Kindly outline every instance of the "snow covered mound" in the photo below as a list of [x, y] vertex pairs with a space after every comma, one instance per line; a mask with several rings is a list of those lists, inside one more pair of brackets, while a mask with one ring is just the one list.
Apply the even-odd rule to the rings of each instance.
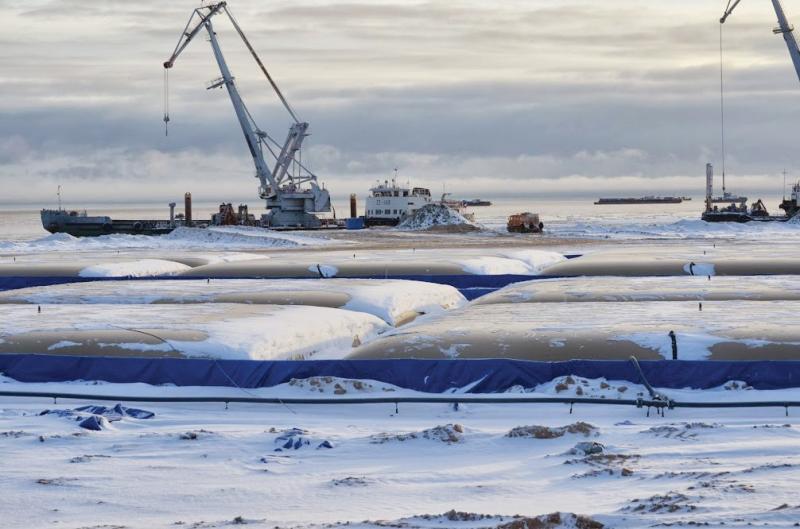
[[438, 204], [427, 204], [413, 213], [399, 224], [398, 228], [406, 230], [413, 230], [417, 231], [437, 229], [444, 229], [448, 231], [476, 231], [480, 229], [478, 225], [470, 221], [456, 211], [444, 205]]
[[413, 432], [397, 434], [381, 433], [371, 436], [371, 444], [381, 444], [391, 442], [402, 442], [421, 439], [431, 440], [449, 444], [459, 443], [463, 441], [464, 427], [458, 423], [452, 424], [440, 425], [417, 432]]
[[118, 250], [125, 249], [172, 250], [205, 249], [210, 250], [258, 249], [263, 248], [286, 248], [302, 246], [321, 246], [330, 244], [329, 239], [275, 231], [256, 227], [236, 226], [213, 226], [208, 228], [180, 227], [168, 234], [159, 236], [119, 234], [77, 238], [63, 233], [55, 234], [29, 241], [16, 241], [0, 242], [0, 250], [11, 253], [23, 253], [61, 251]]
[[598, 429], [593, 425], [580, 421], [575, 423], [560, 427], [551, 427], [539, 425], [518, 426], [511, 429], [506, 435], [506, 437], [513, 438], [521, 438], [552, 439], [562, 437], [567, 434], [579, 434], [586, 437], [599, 435]]
[[400, 389], [390, 384], [374, 381], [347, 379], [330, 376], [316, 376], [302, 379], [292, 378], [287, 384], [290, 386], [302, 389], [307, 392], [340, 395], [344, 395], [350, 393], [371, 393], [394, 392]]
[[166, 241], [173, 241], [178, 244], [220, 245], [224, 247], [290, 247], [324, 245], [330, 242], [326, 239], [274, 231], [257, 227], [237, 226], [215, 226], [207, 228], [194, 228], [180, 227], [161, 238]]
[[187, 265], [173, 261], [157, 259], [142, 259], [144, 260], [110, 263], [104, 263], [90, 266], [83, 269], [79, 272], [79, 277], [92, 278], [125, 277], [143, 277], [175, 275], [192, 268]]
[[539, 275], [547, 268], [555, 264], [566, 260], [565, 256], [557, 252], [542, 250], [522, 250], [508, 253], [501, 257], [493, 256], [484, 256], [461, 260], [459, 263], [465, 272], [478, 275], [502, 275], [506, 274], [521, 275]]

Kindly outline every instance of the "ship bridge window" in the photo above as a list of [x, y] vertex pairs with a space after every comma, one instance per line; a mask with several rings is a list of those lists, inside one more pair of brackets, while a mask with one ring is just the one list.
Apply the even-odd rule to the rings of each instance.
[[408, 191], [404, 191], [403, 194], [404, 197], [407, 197], [408, 195]]

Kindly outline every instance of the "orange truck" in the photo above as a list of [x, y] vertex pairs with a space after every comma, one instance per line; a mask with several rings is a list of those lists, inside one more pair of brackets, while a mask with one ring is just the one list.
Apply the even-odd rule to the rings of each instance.
[[538, 214], [527, 212], [512, 215], [508, 218], [507, 227], [507, 232], [520, 233], [541, 233], [543, 229], [543, 223], [541, 222]]

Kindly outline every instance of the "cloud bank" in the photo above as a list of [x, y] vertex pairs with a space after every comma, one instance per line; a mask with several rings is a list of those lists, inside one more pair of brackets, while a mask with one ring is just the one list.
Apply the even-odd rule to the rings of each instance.
[[[337, 2], [313, 0], [263, 2], [234, 0], [232, 10], [296, 110], [313, 128], [304, 158], [337, 197], [364, 192], [372, 181], [389, 177], [394, 168], [417, 185], [448, 189], [464, 195], [511, 196], [580, 192], [592, 197], [608, 192], [701, 194], [705, 162], [719, 163], [719, 19], [724, 3], [677, 0], [664, 5], [614, 0], [601, 4], [579, 1], [403, 1]], [[256, 200], [252, 164], [225, 92], [204, 90], [204, 82], [219, 76], [204, 38], [191, 43], [170, 74], [170, 135], [163, 136], [163, 62], [171, 52], [195, 2], [36, 0], [23, 3], [3, 2], [6, 32], [0, 39], [0, 183], [3, 203], [51, 201], [59, 183], [77, 200], [169, 200], [189, 189], [204, 200]], [[783, 169], [798, 173], [796, 141], [800, 88], [782, 39], [771, 34], [775, 16], [768, 4], [744, 3], [724, 27], [728, 172], [742, 192], [753, 193], [779, 188]], [[282, 140], [290, 121], [227, 22], [217, 19], [218, 36], [250, 110], [261, 127]]]

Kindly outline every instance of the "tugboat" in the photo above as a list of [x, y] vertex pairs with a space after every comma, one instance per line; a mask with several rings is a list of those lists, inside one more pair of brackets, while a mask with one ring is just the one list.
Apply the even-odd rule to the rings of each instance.
[[379, 182], [370, 189], [370, 195], [366, 198], [365, 226], [395, 226], [405, 218], [424, 206], [432, 202], [430, 190], [426, 188], [397, 185], [395, 169], [395, 177], [390, 181]]

